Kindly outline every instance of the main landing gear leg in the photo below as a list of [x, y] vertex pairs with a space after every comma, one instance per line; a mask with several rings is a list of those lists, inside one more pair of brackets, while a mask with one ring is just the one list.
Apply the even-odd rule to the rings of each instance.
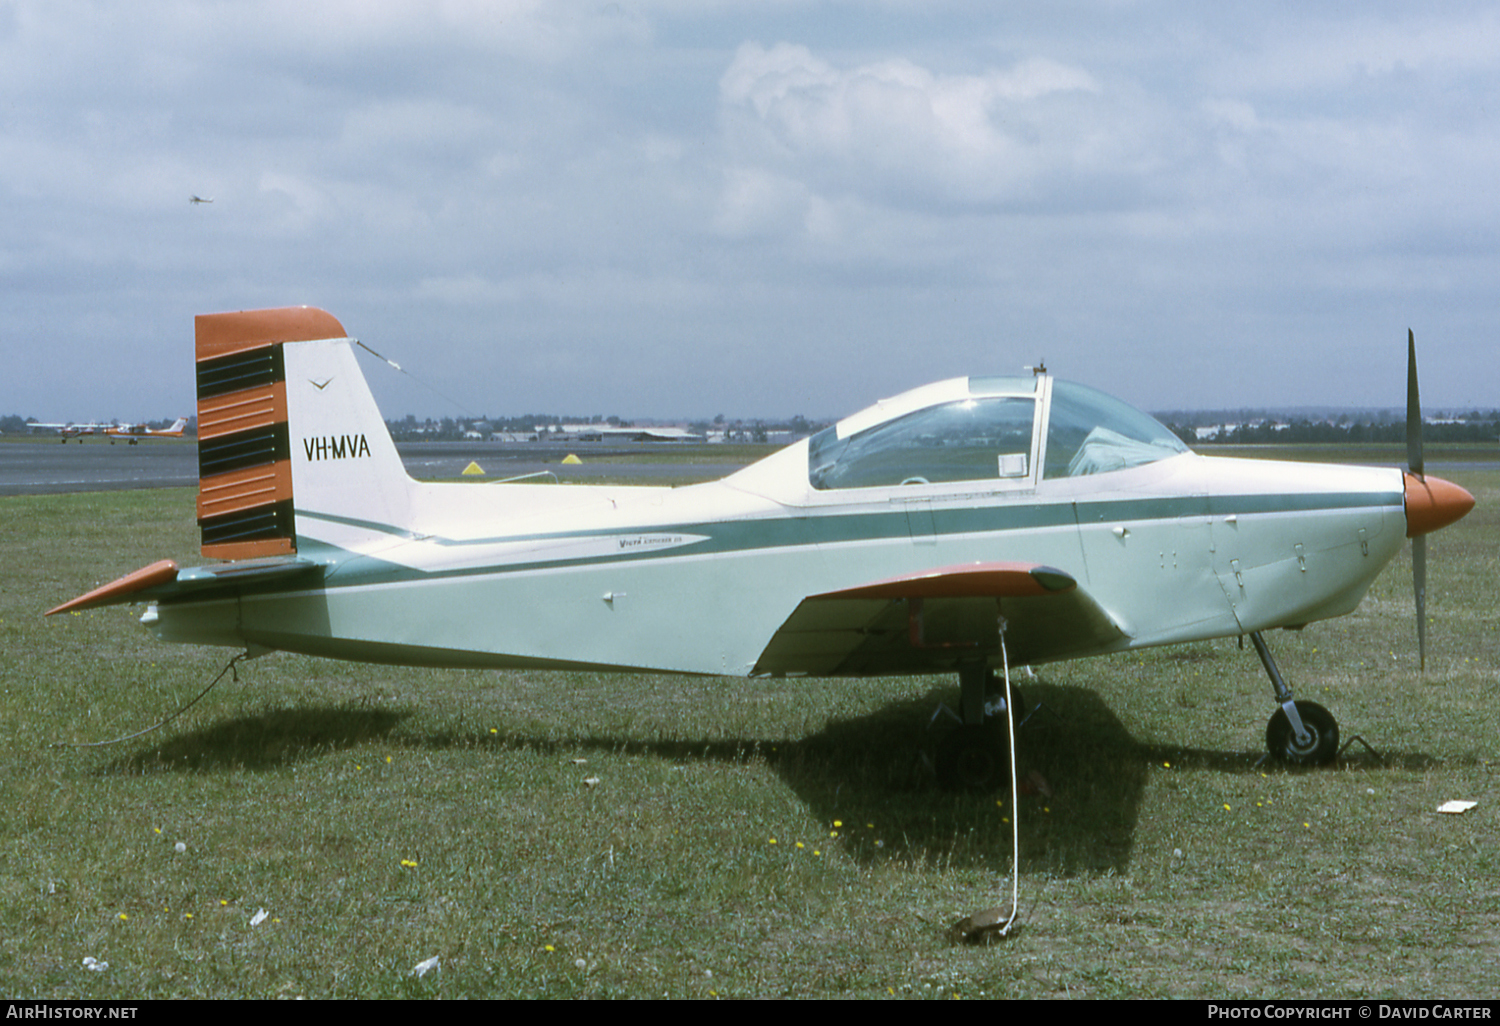
[[1280, 708], [1270, 719], [1266, 733], [1267, 750], [1273, 758], [1296, 765], [1320, 765], [1332, 762], [1338, 753], [1339, 730], [1336, 720], [1325, 708], [1315, 702], [1295, 700], [1260, 632], [1252, 632], [1250, 638], [1273, 685]]
[[984, 792], [997, 788], [1008, 776], [1010, 751], [1006, 733], [1000, 718], [986, 715], [986, 697], [995, 681], [995, 675], [983, 661], [959, 666], [961, 724], [939, 741], [935, 761], [938, 782], [945, 790]]

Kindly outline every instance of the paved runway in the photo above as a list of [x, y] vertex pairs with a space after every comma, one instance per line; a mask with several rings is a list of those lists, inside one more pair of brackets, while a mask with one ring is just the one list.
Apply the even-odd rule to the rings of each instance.
[[197, 445], [191, 442], [144, 442], [135, 446], [98, 439], [80, 442], [8, 442], [0, 445], [0, 495], [37, 494], [170, 487], [197, 487]]
[[[723, 477], [739, 467], [738, 463], [650, 462], [664, 455], [660, 442], [622, 445], [530, 443], [424, 442], [397, 444], [409, 474], [422, 480], [458, 478], [471, 461], [479, 464], [489, 481], [545, 471], [553, 472], [559, 480], [585, 482], [602, 478], [687, 483]], [[0, 443], [0, 495], [40, 494], [173, 487], [197, 487], [197, 445], [192, 442], [147, 441], [134, 446], [95, 438], [81, 442], [33, 441]], [[570, 452], [576, 452], [584, 463], [565, 466], [560, 461]]]

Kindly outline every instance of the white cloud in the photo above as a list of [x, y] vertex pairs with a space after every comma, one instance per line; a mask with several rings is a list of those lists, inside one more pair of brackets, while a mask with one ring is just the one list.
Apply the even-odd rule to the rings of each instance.
[[[0, 274], [0, 357], [28, 371], [0, 383], [0, 407], [46, 418], [157, 417], [188, 402], [191, 368], [156, 359], [182, 350], [195, 311], [297, 302], [322, 304], [357, 332], [435, 364], [465, 349], [448, 382], [493, 401], [664, 415], [685, 407], [772, 414], [793, 386], [805, 414], [840, 413], [928, 377], [1060, 357], [1140, 402], [1187, 402], [1197, 387], [1145, 368], [1215, 363], [1273, 338], [1305, 368], [1289, 381], [1269, 360], [1212, 379], [1238, 403], [1279, 396], [1335, 401], [1377, 372], [1320, 341], [1406, 327], [1483, 344], [1500, 310], [1493, 288], [1500, 251], [1500, 136], [1492, 129], [1500, 17], [1478, 3], [1430, 10], [1379, 2], [1337, 16], [1286, 2], [1247, 12], [1184, 2], [889, 0], [868, 7], [797, 0], [439, 0], [435, 3], [145, 0], [126, 6], [95, 0], [0, 3]], [[505, 362], [510, 351], [554, 351], [579, 364], [546, 395], [528, 388]], [[39, 338], [77, 358], [31, 367], [24, 356]], [[658, 367], [693, 368], [679, 380], [619, 355], [650, 350]], [[1430, 389], [1438, 402], [1443, 378], [1434, 351]], [[487, 398], [489, 379], [520, 391]], [[213, 206], [189, 207], [189, 193], [215, 196]]]
[[1220, 59], [1205, 65], [1205, 78], [1221, 89], [1250, 90], [1275, 95], [1298, 93], [1334, 100], [1349, 99], [1348, 88], [1378, 80], [1404, 79], [1406, 88], [1419, 91], [1433, 79], [1478, 75], [1487, 78], [1494, 72], [1500, 47], [1500, 15], [1489, 5], [1476, 5], [1473, 10], [1463, 10], [1461, 5], [1435, 17], [1433, 12], [1400, 4], [1393, 15], [1382, 11], [1296, 9], [1264, 18], [1232, 46], [1223, 47]]
[[1039, 57], [977, 74], [941, 74], [899, 58], [838, 69], [803, 46], [781, 43], [768, 49], [750, 42], [741, 46], [720, 85], [728, 149], [742, 166], [776, 168], [816, 190], [882, 196], [887, 202], [926, 204], [988, 204], [1030, 200], [1046, 190], [1049, 176], [1059, 173], [1072, 177], [1112, 174], [1122, 153], [1137, 148], [1105, 120], [1110, 106], [1098, 81], [1086, 70]]
[[756, 168], [733, 167], [726, 170], [724, 183], [714, 218], [714, 227], [723, 234], [736, 237], [795, 233], [804, 222], [813, 198], [805, 186], [787, 177]]

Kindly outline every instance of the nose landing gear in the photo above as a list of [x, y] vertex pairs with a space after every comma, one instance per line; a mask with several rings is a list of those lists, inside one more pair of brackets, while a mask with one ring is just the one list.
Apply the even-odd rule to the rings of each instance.
[[1339, 752], [1339, 728], [1336, 720], [1329, 711], [1317, 703], [1304, 700], [1294, 700], [1292, 692], [1285, 682], [1260, 632], [1252, 632], [1250, 637], [1274, 687], [1280, 707], [1271, 717], [1266, 730], [1267, 750], [1272, 758], [1294, 765], [1323, 765], [1333, 762]]
[[1277, 759], [1297, 765], [1319, 765], [1332, 762], [1338, 752], [1339, 730], [1336, 720], [1330, 712], [1316, 702], [1296, 701], [1294, 705], [1302, 723], [1305, 733], [1303, 738], [1299, 738], [1284, 710], [1279, 708], [1267, 725], [1266, 740], [1268, 752]]

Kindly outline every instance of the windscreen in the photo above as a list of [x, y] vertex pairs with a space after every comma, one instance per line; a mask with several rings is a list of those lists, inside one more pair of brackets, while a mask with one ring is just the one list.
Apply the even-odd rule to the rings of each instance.
[[814, 488], [822, 490], [1026, 477], [1031, 449], [1034, 400], [1016, 397], [982, 397], [928, 407], [840, 439], [832, 427], [809, 439], [809, 477]]

